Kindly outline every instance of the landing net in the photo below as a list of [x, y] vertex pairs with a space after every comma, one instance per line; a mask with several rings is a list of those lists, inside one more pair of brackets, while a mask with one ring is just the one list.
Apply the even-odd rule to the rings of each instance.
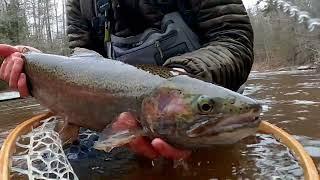
[[307, 29], [311, 32], [315, 30], [315, 29], [319, 29], [320, 25], [320, 18], [318, 18], [312, 17], [311, 13], [307, 11], [304, 11], [297, 6], [290, 2], [286, 0], [271, 0], [272, 4], [276, 6], [277, 8], [287, 14], [291, 17], [295, 18], [296, 21], [300, 24], [304, 24]]
[[[77, 148], [72, 147], [67, 150], [62, 146], [62, 142], [56, 129], [59, 122], [63, 121], [60, 117], [48, 115], [40, 115], [17, 126], [10, 134], [3, 145], [0, 154], [0, 179], [6, 180], [11, 178], [14, 179], [28, 179], [32, 180], [37, 179], [64, 179], [77, 180], [79, 179], [73, 169], [68, 159], [76, 159], [81, 158], [82, 155], [92, 151], [92, 143], [98, 139], [97, 133], [87, 130], [82, 131], [79, 136], [80, 146], [76, 146]], [[316, 167], [311, 158], [304, 150], [302, 146], [291, 136], [277, 127], [266, 122], [262, 122], [259, 128], [261, 132], [273, 135], [277, 139], [291, 150], [299, 161], [304, 170], [304, 175], [305, 179], [315, 180], [319, 178], [319, 177]]]
[[66, 179], [77, 180], [78, 178], [74, 172], [65, 154], [63, 149], [61, 140], [58, 133], [55, 130], [57, 123], [63, 120], [59, 117], [53, 116], [48, 118], [41, 121], [39, 126], [32, 129], [32, 131], [24, 135], [19, 136], [16, 142], [16, 154], [13, 154], [11, 159], [12, 161], [11, 173], [15, 173], [20, 176], [25, 176], [29, 179]]

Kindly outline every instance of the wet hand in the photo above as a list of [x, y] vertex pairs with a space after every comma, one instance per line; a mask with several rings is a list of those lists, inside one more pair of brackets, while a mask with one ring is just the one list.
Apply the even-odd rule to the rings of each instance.
[[[187, 158], [191, 153], [190, 151], [176, 149], [164, 141], [159, 138], [153, 139], [151, 142], [146, 139], [143, 137], [139, 137], [133, 141], [128, 144], [128, 146], [132, 151], [136, 153], [144, 156], [151, 159], [154, 159], [160, 156], [170, 159], [178, 160]], [[118, 118], [118, 120], [114, 123], [113, 128], [118, 129], [116, 130], [127, 129], [133, 129], [137, 127], [138, 126], [137, 122], [133, 116], [129, 113], [122, 113]]]
[[9, 87], [14, 90], [18, 90], [20, 94], [21, 97], [24, 97], [29, 96], [29, 92], [27, 86], [26, 76], [24, 72], [23, 74], [24, 61], [21, 54], [27, 51], [35, 51], [39, 52], [40, 51], [36, 49], [28, 46], [12, 46], [4, 44], [0, 44], [0, 56], [4, 57], [5, 58], [0, 68], [0, 79], [1, 79], [9, 83]]

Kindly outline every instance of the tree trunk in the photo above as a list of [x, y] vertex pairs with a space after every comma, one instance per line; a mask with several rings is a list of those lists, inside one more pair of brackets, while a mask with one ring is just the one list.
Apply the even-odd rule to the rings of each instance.
[[55, 14], [56, 28], [56, 37], [59, 37], [59, 28], [58, 13], [58, 2], [57, 4], [56, 0], [54, 0]]
[[34, 20], [33, 25], [33, 32], [36, 38], [36, 41], [39, 41], [39, 33], [40, 33], [38, 29], [36, 10], [36, 4], [37, 4], [35, 0], [32, 0], [32, 10], [33, 22]]
[[62, 15], [63, 29], [63, 37], [67, 36], [66, 35], [66, 23], [65, 19], [66, 15], [65, 8], [66, 5], [65, 0], [62, 0], [62, 9], [63, 7], [62, 12], [63, 10]]
[[42, 0], [38, 0], [37, 6], [38, 12], [38, 18], [37, 16], [38, 20], [38, 29], [37, 33], [38, 33], [39, 40], [42, 40], [44, 36], [43, 35], [43, 25], [41, 17], [42, 17]]
[[50, 17], [50, 12], [49, 7], [50, 3], [49, 0], [45, 0], [45, 5], [46, 13], [44, 17], [45, 17], [46, 21], [46, 27], [47, 35], [47, 39], [50, 44], [51, 47], [52, 45], [52, 36], [51, 32]]

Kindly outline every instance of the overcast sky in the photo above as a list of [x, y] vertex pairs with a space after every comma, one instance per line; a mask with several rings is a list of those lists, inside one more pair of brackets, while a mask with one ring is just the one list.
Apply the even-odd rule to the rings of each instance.
[[257, 1], [258, 0], [243, 0], [243, 2], [246, 7], [246, 8], [254, 6]]

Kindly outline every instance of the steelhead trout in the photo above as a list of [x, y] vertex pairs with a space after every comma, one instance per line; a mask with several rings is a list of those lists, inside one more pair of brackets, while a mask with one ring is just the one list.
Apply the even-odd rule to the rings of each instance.
[[[254, 100], [222, 87], [184, 75], [172, 76], [159, 76], [163, 74], [169, 74], [168, 69], [156, 68], [159, 72], [138, 68], [118, 61], [106, 59], [101, 56], [88, 53], [79, 54], [69, 57], [33, 52], [29, 52], [24, 54], [25, 60], [25, 70], [29, 82], [31, 94], [44, 106], [56, 114], [65, 118], [68, 123], [102, 132], [100, 139], [95, 144], [96, 149], [108, 151], [113, 148], [127, 143], [139, 136], [144, 136], [152, 138], [159, 137], [178, 148], [191, 149], [202, 147], [208, 147], [219, 144], [231, 144], [255, 133], [260, 122], [259, 116], [261, 111], [261, 106]], [[135, 129], [116, 131], [112, 129], [113, 120], [122, 112], [130, 112], [136, 116], [140, 125]]]

